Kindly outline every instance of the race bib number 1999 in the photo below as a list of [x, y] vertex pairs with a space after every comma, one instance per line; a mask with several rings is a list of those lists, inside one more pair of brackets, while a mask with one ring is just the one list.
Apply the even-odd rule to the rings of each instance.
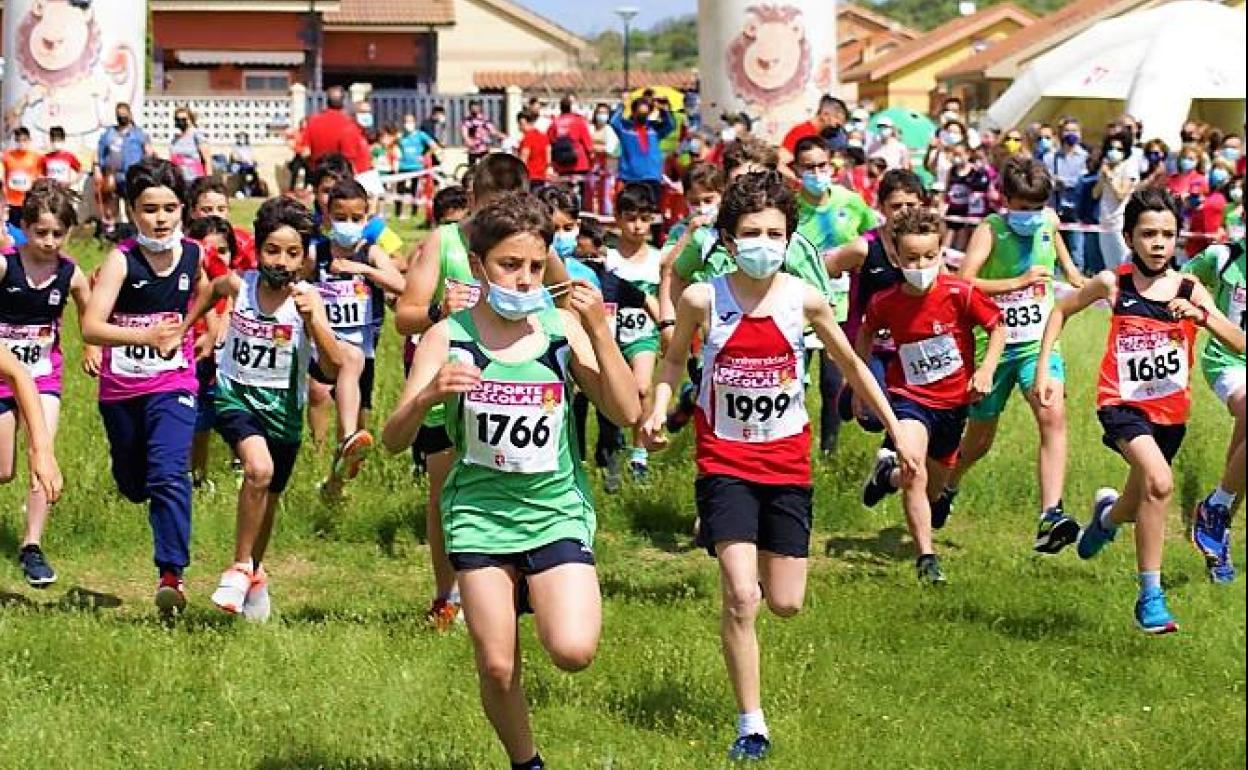
[[737, 358], [721, 357], [715, 362], [712, 377], [714, 400], [714, 433], [722, 438], [753, 443], [773, 441], [800, 433], [807, 424], [803, 387], [798, 369], [796, 356], [790, 355], [759, 358]]

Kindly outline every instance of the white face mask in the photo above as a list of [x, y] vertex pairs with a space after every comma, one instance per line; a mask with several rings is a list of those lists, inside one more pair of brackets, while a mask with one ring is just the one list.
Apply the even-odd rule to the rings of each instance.
[[787, 243], [764, 236], [738, 239], [734, 258], [738, 266], [746, 275], [756, 279], [765, 279], [775, 274], [784, 264]]
[[925, 292], [935, 283], [940, 271], [940, 266], [938, 263], [926, 268], [903, 268], [902, 271], [904, 280], [914, 288]]
[[175, 228], [169, 235], [162, 239], [148, 236], [140, 232], [135, 235], [136, 241], [141, 248], [152, 253], [165, 253], [170, 251], [182, 240], [182, 233], [180, 228]]
[[404, 130], [409, 133], [417, 131], [417, 122], [404, 122]]
[[736, 129], [732, 127], [726, 127], [721, 130], [721, 140], [725, 143], [733, 142], [736, 138]]

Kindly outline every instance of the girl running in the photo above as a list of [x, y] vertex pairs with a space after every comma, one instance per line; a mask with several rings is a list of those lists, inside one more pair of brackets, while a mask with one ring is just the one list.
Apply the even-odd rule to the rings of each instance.
[[1116, 537], [1119, 525], [1134, 521], [1139, 588], [1134, 614], [1137, 626], [1146, 633], [1161, 634], [1179, 630], [1167, 606], [1161, 584], [1165, 520], [1174, 489], [1171, 463], [1183, 440], [1190, 409], [1190, 373], [1197, 326], [1203, 326], [1226, 346], [1242, 356], [1245, 333], [1217, 310], [1208, 291], [1196, 278], [1175, 272], [1173, 261], [1181, 219], [1181, 204], [1166, 189], [1146, 188], [1134, 193], [1126, 204], [1123, 235], [1131, 250], [1131, 261], [1114, 271], [1103, 271], [1076, 293], [1059, 302], [1047, 320], [1037, 372], [1036, 395], [1046, 405], [1060, 398], [1060, 384], [1048, 375], [1048, 363], [1066, 319], [1099, 300], [1109, 301], [1112, 311], [1109, 335], [1100, 371], [1097, 396], [1098, 416], [1104, 430], [1103, 442], [1126, 460], [1131, 468], [1122, 494], [1108, 487], [1097, 492], [1091, 519], [1078, 535], [1077, 552], [1081, 559], [1091, 559]]
[[[0, 267], [0, 342], [18, 361], [37, 386], [41, 423], [46, 425], [49, 442], [54, 442], [59, 420], [63, 367], [60, 339], [62, 315], [71, 296], [82, 318], [90, 293], [87, 278], [74, 262], [62, 252], [68, 233], [76, 224], [77, 196], [51, 180], [39, 180], [27, 194], [21, 210], [21, 224], [27, 241], [21, 247], [3, 254]], [[48, 517], [50, 500], [42, 484], [31, 483], [26, 500], [26, 528], [18, 557], [25, 579], [32, 587], [43, 588], [55, 582], [58, 576], [41, 551], [41, 539]], [[17, 450], [17, 420], [19, 409], [13, 388], [0, 381], [0, 484], [14, 479]]]
[[19, 361], [8, 345], [4, 344], [0, 346], [0, 387], [7, 388], [11, 395], [0, 402], [9, 407], [7, 412], [15, 412], [21, 417], [27, 436], [28, 467], [32, 486], [38, 486], [48, 503], [54, 503], [59, 499], [63, 485], [63, 480], [53, 452], [53, 442], [43, 418], [41, 400], [37, 385], [23, 362]]
[[291, 476], [301, 441], [308, 364], [314, 346], [323, 371], [336, 374], [342, 345], [336, 338], [317, 290], [297, 279], [315, 230], [310, 211], [291, 198], [274, 198], [262, 205], [255, 220], [259, 270], [227, 274], [213, 281], [212, 290], [201, 297], [187, 322], [192, 324], [223, 297], [234, 300], [219, 362], [216, 403], [218, 432], [242, 461], [244, 476], [238, 499], [236, 545], [233, 565], [223, 573], [211, 601], [223, 611], [263, 623], [271, 611], [263, 563], [281, 494]]
[[183, 238], [181, 226], [185, 195], [181, 173], [168, 161], [149, 157], [127, 170], [125, 187], [126, 201], [138, 235], [122, 243], [104, 259], [83, 317], [83, 333], [86, 343], [104, 346], [99, 388], [99, 407], [110, 445], [113, 475], [119, 491], [133, 503], [147, 502], [154, 541], [154, 559], [160, 578], [155, 598], [157, 607], [166, 614], [184, 609], [186, 601], [182, 575], [189, 562], [192, 493], [189, 460], [196, 415], [197, 384], [193, 366], [193, 333], [182, 325], [194, 297], [209, 288], [201, 267], [201, 249], [194, 242]]
[[601, 624], [601, 604], [592, 548], [596, 518], [576, 452], [570, 398], [574, 382], [616, 424], [635, 424], [641, 414], [636, 388], [608, 325], [599, 293], [580, 281], [567, 290], [569, 310], [555, 310], [543, 282], [553, 230], [545, 205], [525, 192], [499, 198], [473, 216], [469, 245], [473, 272], [486, 300], [433, 325], [422, 337], [400, 403], [383, 431], [383, 444], [392, 452], [406, 451], [432, 404], [445, 403], [447, 427], [458, 457], [442, 491], [442, 512], [447, 551], [456, 572], [478, 668], [483, 706], [515, 769], [534, 770], [545, 767], [530, 732], [527, 703], [521, 684], [517, 605], [532, 604], [539, 638], [555, 665], [570, 672], [586, 668], [595, 656]]
[[796, 277], [779, 272], [797, 223], [797, 202], [781, 176], [771, 171], [744, 175], [727, 188], [716, 222], [720, 237], [740, 269], [689, 287], [679, 298], [673, 341], [665, 356], [653, 406], [642, 428], [645, 441], [656, 450], [668, 444], [664, 431], [668, 403], [682, 375], [695, 333], [704, 330], [699, 404], [695, 415], [697, 478], [698, 543], [719, 560], [723, 603], [720, 627], [725, 659], [738, 707], [738, 735], [728, 754], [734, 760], [762, 759], [771, 747], [762, 709], [759, 651], [754, 625], [763, 597], [774, 614], [787, 618], [800, 610], [804, 597], [812, 518], [811, 433], [805, 405], [803, 330], [810, 324], [833, 358], [897, 439], [903, 467], [908, 474], [917, 468], [919, 455], [911, 450], [883, 394], [864, 363], [857, 359], [838, 325], [825, 295]]

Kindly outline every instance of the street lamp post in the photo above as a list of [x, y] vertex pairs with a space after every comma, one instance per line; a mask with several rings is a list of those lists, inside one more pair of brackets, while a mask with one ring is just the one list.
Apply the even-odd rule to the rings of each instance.
[[622, 19], [624, 27], [624, 89], [627, 93], [630, 88], [630, 55], [631, 51], [630, 36], [630, 25], [631, 21], [639, 12], [638, 8], [630, 6], [622, 6], [615, 9], [615, 14]]

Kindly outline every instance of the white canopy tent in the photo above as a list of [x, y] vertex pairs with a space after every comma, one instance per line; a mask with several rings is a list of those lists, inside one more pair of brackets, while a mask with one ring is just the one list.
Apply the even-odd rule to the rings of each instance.
[[1160, 137], [1174, 147], [1183, 122], [1191, 115], [1229, 129], [1242, 127], [1248, 86], [1244, 63], [1248, 50], [1248, 29], [1243, 11], [1205, 0], [1181, 0], [1100, 22], [1033, 61], [988, 111], [987, 124], [1003, 130], [1034, 120], [1049, 120], [1070, 113], [1096, 125], [1126, 110], [1142, 122], [1146, 138]]

